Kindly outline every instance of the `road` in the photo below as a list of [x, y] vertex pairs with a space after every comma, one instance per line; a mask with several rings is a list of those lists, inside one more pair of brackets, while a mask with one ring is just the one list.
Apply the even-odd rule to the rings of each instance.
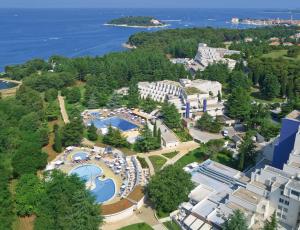
[[61, 113], [63, 120], [65, 124], [70, 123], [68, 115], [66, 110], [65, 105], [64, 97], [62, 97], [60, 92], [59, 91], [58, 99]]

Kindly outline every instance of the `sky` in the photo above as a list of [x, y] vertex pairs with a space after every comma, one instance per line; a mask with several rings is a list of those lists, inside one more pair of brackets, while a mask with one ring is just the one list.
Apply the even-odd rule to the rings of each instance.
[[0, 0], [0, 8], [300, 8], [300, 0]]

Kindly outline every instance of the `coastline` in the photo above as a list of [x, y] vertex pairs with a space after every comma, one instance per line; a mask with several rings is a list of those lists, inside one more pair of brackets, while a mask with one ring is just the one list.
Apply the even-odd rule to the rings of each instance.
[[133, 45], [131, 45], [127, 43], [122, 43], [122, 47], [123, 47], [127, 49], [136, 49], [137, 47]]
[[17, 89], [21, 86], [22, 82], [20, 81], [12, 80], [5, 78], [0, 78], [0, 81], [5, 81], [17, 84], [16, 86], [11, 88], [5, 89], [0, 90], [0, 93], [2, 97], [6, 97], [13, 96], [16, 94]]
[[106, 26], [119, 27], [134, 28], [139, 28], [143, 29], [152, 28], [162, 28], [170, 26], [170, 24], [168, 24], [157, 26], [136, 26], [125, 24], [112, 24], [106, 23], [102, 25]]

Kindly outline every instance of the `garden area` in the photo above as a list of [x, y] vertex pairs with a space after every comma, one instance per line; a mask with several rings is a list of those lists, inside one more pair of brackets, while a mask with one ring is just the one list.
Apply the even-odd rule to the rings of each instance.
[[160, 171], [163, 166], [167, 161], [166, 159], [160, 156], [150, 156], [149, 158], [153, 165], [155, 172], [156, 172]]
[[179, 152], [178, 151], [174, 151], [172, 152], [161, 154], [164, 156], [170, 159], [171, 159], [176, 156]]

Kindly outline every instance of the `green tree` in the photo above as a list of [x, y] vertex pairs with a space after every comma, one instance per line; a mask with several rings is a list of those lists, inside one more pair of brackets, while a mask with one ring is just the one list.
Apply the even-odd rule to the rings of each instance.
[[233, 118], [244, 120], [249, 116], [251, 108], [251, 99], [249, 93], [244, 89], [239, 87], [239, 88], [234, 89], [228, 99], [226, 106], [229, 116]]
[[255, 146], [251, 137], [252, 135], [249, 133], [247, 133], [243, 140], [242, 144], [239, 147], [239, 168], [241, 171], [245, 169], [248, 166], [255, 163], [256, 161], [256, 157], [257, 153], [255, 149]]
[[148, 125], [145, 125], [140, 131], [140, 135], [134, 146], [134, 148], [136, 151], [143, 152], [148, 152], [152, 150], [155, 150], [161, 147], [159, 142], [158, 141], [158, 137], [156, 137], [152, 134], [154, 133], [149, 129]]
[[166, 102], [165, 102], [162, 107], [161, 111], [163, 115], [163, 119], [165, 124], [171, 129], [173, 129], [182, 128], [181, 121], [181, 117], [177, 109], [174, 104], [170, 104]]
[[134, 108], [138, 106], [136, 105], [139, 105], [139, 91], [137, 85], [138, 84], [132, 83], [131, 83], [129, 87], [128, 96], [128, 102], [127, 106], [130, 108]]
[[79, 88], [78, 87], [74, 87], [69, 89], [68, 90], [66, 96], [66, 98], [67, 102], [73, 104], [79, 102], [81, 98], [81, 93]]
[[177, 209], [179, 204], [185, 201], [188, 201], [188, 196], [190, 192], [195, 186], [191, 180], [191, 175], [187, 173], [181, 168], [174, 166], [168, 166], [163, 169], [157, 174], [150, 179], [149, 183], [146, 188], [146, 192], [150, 200], [153, 204], [155, 208], [158, 212], [171, 212]]
[[278, 97], [280, 94], [280, 84], [277, 77], [275, 75], [271, 74], [267, 74], [262, 80], [260, 84], [260, 89], [262, 94], [266, 99], [271, 100], [274, 98]]
[[62, 136], [61, 131], [58, 125], [56, 123], [54, 126], [54, 141], [53, 148], [57, 153], [61, 153], [62, 151]]
[[224, 223], [223, 228], [225, 230], [247, 230], [248, 228], [246, 218], [244, 214], [239, 210], [235, 210], [232, 215], [230, 215], [229, 219]]
[[97, 128], [92, 124], [93, 125], [89, 126], [87, 131], [88, 139], [91, 141], [96, 141], [98, 139]]
[[276, 212], [274, 212], [271, 217], [271, 220], [266, 220], [263, 230], [277, 230], [277, 225]]
[[158, 146], [162, 147], [161, 146], [161, 131], [162, 130], [158, 129], [157, 136], [157, 140]]
[[57, 99], [58, 93], [59, 92], [55, 89], [52, 88], [45, 91], [45, 101], [50, 102], [52, 102]]
[[76, 146], [80, 145], [81, 141], [83, 137], [83, 126], [81, 120], [77, 119], [74, 119], [69, 123], [64, 126], [62, 132], [62, 143], [64, 147], [71, 146]]
[[251, 82], [247, 75], [240, 71], [233, 71], [231, 74], [230, 80], [229, 83], [230, 89], [232, 90], [240, 87], [248, 91], [249, 91], [251, 86]]
[[0, 154], [0, 160], [1, 158], [0, 165], [0, 215], [0, 224], [1, 222], [0, 228], [1, 230], [5, 230], [12, 229], [12, 225], [14, 220], [14, 205], [12, 195], [9, 189], [9, 187], [10, 173], [8, 169], [3, 163], [3, 156], [2, 158]]
[[37, 210], [37, 206], [43, 192], [43, 188], [42, 184], [37, 176], [33, 174], [26, 174], [22, 176], [19, 178], [16, 189], [16, 211], [18, 216], [29, 216], [35, 214]]
[[210, 116], [206, 111], [199, 120], [197, 120], [196, 126], [201, 130], [210, 132], [215, 133], [219, 133], [221, 131], [222, 127], [221, 123], [217, 120], [214, 120], [212, 116]]
[[99, 229], [101, 222], [102, 224], [103, 219], [101, 215], [100, 209], [98, 204], [96, 204], [95, 199], [88, 190], [86, 190], [84, 182], [75, 175], [66, 175], [58, 171], [53, 171], [43, 182], [45, 188], [37, 207], [37, 217], [34, 226], [36, 230], [40, 230], [49, 229], [49, 230], [62, 229], [94, 230]]
[[116, 147], [129, 147], [129, 143], [127, 142], [126, 138], [122, 136], [122, 134], [119, 129], [115, 129], [111, 126], [109, 126], [107, 134], [103, 136], [103, 143]]

